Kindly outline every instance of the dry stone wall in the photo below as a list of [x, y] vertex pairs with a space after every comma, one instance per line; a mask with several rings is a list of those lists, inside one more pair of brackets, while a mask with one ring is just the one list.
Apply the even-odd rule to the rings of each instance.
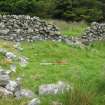
[[61, 41], [65, 42], [65, 43], [70, 45], [83, 44], [89, 44], [91, 42], [98, 40], [104, 40], [105, 38], [105, 23], [101, 23], [101, 24], [94, 22], [92, 23], [90, 27], [88, 27], [84, 33], [79, 37], [65, 37], [62, 35], [60, 33], [58, 29], [55, 25], [50, 24], [43, 20], [35, 16], [33, 17], [31, 17], [27, 15], [0, 15], [0, 39], [3, 39], [17, 42], [24, 41], [30, 41], [28, 42], [39, 40], [47, 40], [49, 39], [55, 41]]
[[85, 30], [83, 34], [80, 35], [82, 36], [76, 37], [66, 37], [62, 38], [62, 42], [63, 40], [66, 44], [71, 45], [87, 45], [91, 43], [92, 42], [101, 40], [105, 41], [105, 23], [100, 23], [95, 22], [91, 23], [90, 27], [89, 27]]
[[25, 40], [29, 41], [42, 40], [49, 39], [56, 40], [60, 39], [60, 33], [55, 25], [49, 24], [45, 21], [40, 19], [37, 17], [32, 17], [25, 15], [0, 15], [0, 38], [7, 40], [16, 41], [25, 41], [23, 40], [27, 41]]
[[101, 40], [105, 40], [105, 23], [101, 23], [93, 22], [90, 27], [88, 27], [84, 33], [80, 38], [80, 41], [85, 44], [89, 44], [91, 42]]

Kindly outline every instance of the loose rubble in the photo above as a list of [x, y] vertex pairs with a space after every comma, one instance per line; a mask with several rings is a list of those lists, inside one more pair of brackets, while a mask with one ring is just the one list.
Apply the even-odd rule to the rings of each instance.
[[7, 95], [8, 97], [9, 94], [14, 96], [18, 98], [20, 97], [15, 93], [19, 92], [18, 93], [21, 97], [32, 98], [33, 98], [34, 94], [33, 92], [29, 90], [23, 89], [22, 88], [18, 80], [11, 80], [10, 75], [5, 71], [7, 70], [0, 70], [0, 94], [2, 91], [3, 95]]
[[[30, 90], [22, 88], [21, 83], [22, 78], [20, 77], [16, 78], [16, 80], [12, 80], [10, 76], [11, 76], [11, 73], [16, 72], [17, 66], [14, 61], [17, 60], [21, 67], [26, 67], [28, 63], [28, 58], [24, 56], [18, 56], [11, 52], [10, 52], [3, 48], [0, 48], [0, 52], [4, 57], [4, 58], [9, 60], [14, 62], [12, 64], [8, 64], [10, 65], [10, 69], [8, 70], [6, 70], [1, 67], [0, 68], [0, 97], [10, 97], [10, 96], [15, 98], [17, 99], [21, 99], [22, 97], [30, 99], [32, 99], [36, 97], [36, 95]], [[38, 101], [36, 100], [35, 100], [31, 102], [35, 102], [35, 105], [39, 105]]]

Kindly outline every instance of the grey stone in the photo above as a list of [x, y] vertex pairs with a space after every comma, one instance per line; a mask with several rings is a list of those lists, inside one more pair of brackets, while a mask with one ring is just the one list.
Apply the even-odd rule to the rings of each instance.
[[23, 56], [24, 57], [19, 57], [19, 63], [21, 67], [26, 67], [28, 63], [28, 58]]
[[29, 105], [39, 105], [41, 103], [39, 98], [35, 98], [31, 100], [28, 104]]
[[10, 79], [10, 78], [7, 72], [3, 70], [0, 70], [0, 86], [6, 86], [8, 83]]
[[0, 87], [0, 96], [13, 96], [13, 93], [10, 91], [9, 91], [6, 89], [2, 87]]
[[69, 91], [71, 89], [70, 85], [65, 83], [66, 82], [59, 81], [58, 83], [54, 84], [46, 84], [39, 86], [39, 95], [44, 95], [53, 94], [64, 93], [65, 91]]
[[18, 99], [22, 97], [29, 98], [34, 98], [35, 94], [30, 90], [22, 89], [20, 90], [15, 92], [16, 99], [17, 97]]
[[8, 34], [9, 30], [10, 29], [3, 29], [1, 30], [0, 28], [0, 34], [4, 34], [4, 35]]
[[14, 53], [10, 52], [6, 52], [6, 55], [5, 55], [7, 59], [11, 59], [11, 60], [16, 58], [16, 55]]
[[5, 54], [7, 52], [6, 49], [2, 48], [0, 48], [0, 53]]
[[16, 91], [20, 90], [20, 84], [19, 84], [15, 81], [10, 80], [9, 82], [5, 87], [6, 89], [12, 92], [16, 92]]
[[[32, 38], [37, 34], [47, 35], [58, 35], [61, 33], [57, 30], [59, 29], [54, 25], [50, 24], [50, 25], [46, 22], [45, 21], [40, 19], [40, 18], [33, 16], [35, 17], [31, 17], [27, 15], [3, 15], [1, 20], [0, 23], [0, 38], [7, 40], [14, 41], [18, 42], [26, 40], [24, 41], [34, 41], [35, 39], [36, 38]], [[31, 38], [26, 37], [28, 36]], [[38, 40], [41, 38], [36, 39]]]

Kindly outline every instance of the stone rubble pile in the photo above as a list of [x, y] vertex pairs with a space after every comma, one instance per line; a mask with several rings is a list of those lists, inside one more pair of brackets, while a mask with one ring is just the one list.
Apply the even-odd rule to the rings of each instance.
[[100, 23], [95, 22], [91, 23], [91, 26], [86, 29], [86, 30], [81, 36], [77, 37], [65, 37], [61, 40], [64, 42], [69, 45], [82, 45], [80, 46], [85, 45], [87, 45], [92, 42], [101, 40], [105, 40], [105, 23]]
[[31, 90], [23, 89], [20, 82], [20, 79], [17, 78], [16, 80], [11, 80], [10, 78], [10, 74], [8, 74], [8, 72], [6, 70], [0, 69], [0, 97], [11, 97], [9, 96], [14, 97], [17, 99], [21, 99], [22, 97], [30, 99], [33, 99], [27, 104], [30, 105], [39, 105], [40, 104], [40, 100], [39, 99]]
[[11, 80], [10, 75], [9, 73], [8, 75], [8, 72], [6, 70], [0, 69], [0, 95], [5, 96], [13, 96], [17, 98], [24, 97], [28, 98], [32, 98], [36, 95], [32, 94], [34, 93], [29, 90], [23, 89], [22, 88], [20, 82], [18, 79], [14, 80]]
[[85, 44], [89, 44], [91, 42], [101, 40], [105, 40], [105, 23], [101, 23], [93, 22], [90, 27], [88, 27], [84, 33], [80, 38], [81, 43]]
[[[10, 76], [11, 76], [11, 73], [16, 72], [16, 65], [14, 64], [10, 64], [10, 68], [9, 70], [3, 69], [4, 68], [0, 67], [0, 97], [15, 97], [17, 99], [26, 98], [30, 99], [29, 103], [26, 104], [31, 105], [38, 105], [40, 104], [40, 100], [31, 90], [25, 89], [22, 87], [21, 82], [22, 78], [20, 77], [16, 78], [16, 80], [12, 80]], [[12, 61], [16, 59], [17, 59], [17, 57], [14, 53], [10, 52], [9, 52], [5, 49], [4, 48], [0, 48], [0, 54], [1, 54], [8, 60]], [[20, 66], [22, 67], [26, 67], [28, 62], [28, 57], [27, 59], [24, 55], [23, 57], [20, 57], [18, 58]], [[16, 48], [18, 48], [17, 45]], [[19, 47], [20, 49], [20, 46]]]
[[60, 37], [60, 33], [58, 29], [55, 25], [49, 24], [45, 21], [40, 19], [39, 18], [34, 16], [35, 17], [31, 17], [27, 15], [0, 15], [0, 38], [7, 40], [14, 41], [18, 41], [16, 42], [23, 41], [28, 41], [43, 40], [49, 39], [56, 40], [60, 40], [61, 36]]

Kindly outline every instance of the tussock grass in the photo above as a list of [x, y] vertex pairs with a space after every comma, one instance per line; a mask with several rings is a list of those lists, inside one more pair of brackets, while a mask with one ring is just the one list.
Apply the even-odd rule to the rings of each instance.
[[89, 92], [84, 92], [78, 89], [81, 89], [79, 88], [77, 89], [74, 90], [74, 91], [67, 93], [66, 92], [65, 101], [65, 105], [93, 105], [94, 101], [93, 103], [94, 99], [94, 94], [93, 94]]

